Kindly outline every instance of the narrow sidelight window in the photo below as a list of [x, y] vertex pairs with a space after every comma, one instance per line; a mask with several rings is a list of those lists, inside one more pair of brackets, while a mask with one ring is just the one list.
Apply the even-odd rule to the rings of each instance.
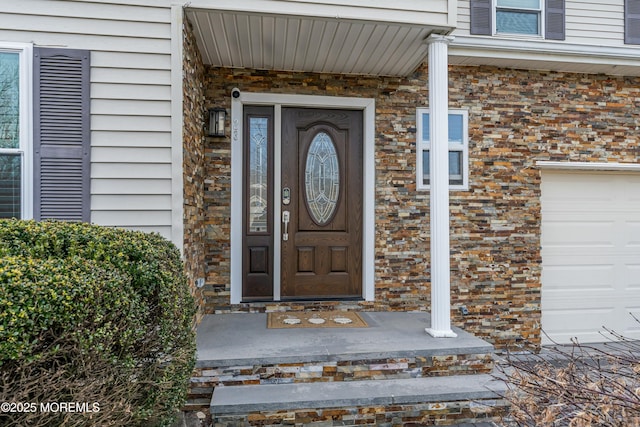
[[243, 155], [244, 159], [243, 204], [243, 301], [272, 299], [273, 295], [273, 262], [274, 258], [273, 215], [274, 194], [273, 177], [274, 153], [274, 125], [273, 120], [274, 114], [273, 107], [247, 106], [244, 110]]

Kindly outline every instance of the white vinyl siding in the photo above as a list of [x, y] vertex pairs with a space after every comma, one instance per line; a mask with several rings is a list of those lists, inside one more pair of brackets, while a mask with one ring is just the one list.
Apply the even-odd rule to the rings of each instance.
[[112, 196], [108, 195], [102, 195], [99, 197], [94, 197], [92, 201], [92, 205], [96, 210], [105, 211], [115, 210], [118, 211], [126, 210], [131, 211], [145, 211], [150, 209], [155, 210], [163, 210], [163, 207], [171, 202], [171, 197], [166, 195], [147, 195], [143, 200], [136, 195], [116, 195]]
[[171, 164], [168, 162], [163, 164], [157, 163], [149, 163], [140, 168], [132, 168], [125, 164], [114, 165], [102, 163], [94, 164], [92, 170], [92, 176], [95, 178], [111, 178], [115, 179], [126, 178], [156, 178], [163, 179], [171, 170]]
[[91, 163], [91, 221], [98, 224], [157, 231], [167, 237], [171, 237], [171, 85], [171, 9], [169, 0], [93, 1], [67, 1], [32, 0], [15, 2], [3, 2], [0, 6], [0, 19], [4, 23], [0, 32], [0, 41], [31, 43], [37, 45], [91, 50], [91, 136], [92, 142]]
[[566, 1], [566, 41], [571, 43], [601, 45], [624, 46], [624, 0], [615, 0], [606, 2], [589, 0], [571, 1]]
[[153, 178], [116, 178], [118, 179], [108, 178], [104, 179], [98, 178], [92, 178], [91, 183], [91, 195], [97, 197], [100, 195], [120, 195], [124, 194], [133, 195], [138, 195], [143, 199], [148, 195], [170, 195], [171, 185], [171, 180], [168, 178], [163, 179]]
[[470, 35], [471, 22], [470, 13], [470, 0], [458, 0], [458, 10], [457, 17], [458, 21], [457, 24], [457, 28], [453, 34], [456, 35]]
[[[92, 99], [120, 99], [125, 100], [129, 99], [134, 100], [140, 99], [149, 100], [158, 100], [170, 102], [170, 85], [156, 85], [150, 86], [137, 85], [133, 88], [129, 85], [120, 83], [116, 84], [112, 83], [92, 83]], [[136, 91], [130, 91], [133, 89]]]
[[123, 131], [111, 131], [113, 130], [97, 131], [95, 129], [92, 133], [92, 147], [108, 146], [109, 147], [130, 146], [130, 141], [135, 140], [135, 147], [164, 147], [168, 148], [170, 145], [170, 135], [165, 132], [145, 132]]
[[[601, 0], [565, 0], [565, 18], [566, 30], [564, 43], [603, 46], [624, 46], [624, 0], [614, 0], [605, 2]], [[458, 5], [458, 28], [454, 31], [454, 35], [470, 35], [470, 0], [459, 0]]]

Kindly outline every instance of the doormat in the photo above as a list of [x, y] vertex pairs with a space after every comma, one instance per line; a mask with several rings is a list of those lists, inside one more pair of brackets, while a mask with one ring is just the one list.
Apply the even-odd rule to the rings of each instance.
[[279, 328], [360, 328], [369, 327], [358, 313], [354, 312], [326, 311], [315, 311], [313, 312], [280, 312], [268, 313], [267, 320], [267, 327], [272, 329]]

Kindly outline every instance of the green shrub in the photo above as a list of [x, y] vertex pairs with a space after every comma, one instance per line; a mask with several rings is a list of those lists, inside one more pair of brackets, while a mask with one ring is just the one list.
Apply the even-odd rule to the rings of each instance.
[[44, 414], [40, 412], [0, 414], [0, 425], [78, 425], [169, 425], [186, 397], [187, 383], [194, 365], [195, 340], [192, 326], [194, 303], [187, 285], [179, 253], [175, 247], [159, 235], [74, 223], [0, 220], [0, 402], [98, 402], [99, 412]]

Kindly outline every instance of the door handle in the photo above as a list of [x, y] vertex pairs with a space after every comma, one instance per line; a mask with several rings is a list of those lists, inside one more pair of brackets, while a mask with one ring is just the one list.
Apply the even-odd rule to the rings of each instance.
[[290, 219], [290, 212], [288, 211], [283, 211], [282, 214], [283, 229], [283, 233], [282, 237], [283, 241], [288, 241], [288, 226]]

